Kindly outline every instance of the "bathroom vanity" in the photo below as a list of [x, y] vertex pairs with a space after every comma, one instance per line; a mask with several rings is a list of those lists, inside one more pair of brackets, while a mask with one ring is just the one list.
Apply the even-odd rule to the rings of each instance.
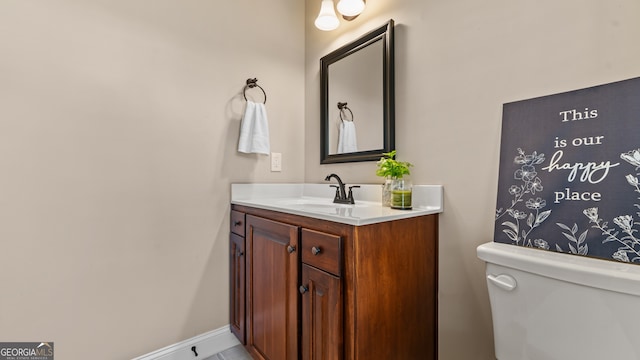
[[230, 319], [232, 331], [255, 359], [281, 360], [306, 359], [437, 359], [437, 293], [438, 215], [442, 210], [442, 187], [425, 189], [423, 198], [417, 191], [415, 210], [406, 211], [384, 208], [378, 202], [361, 199], [380, 197], [380, 186], [364, 185], [355, 205], [331, 204], [333, 192], [327, 184], [234, 184], [232, 190], [230, 250]]

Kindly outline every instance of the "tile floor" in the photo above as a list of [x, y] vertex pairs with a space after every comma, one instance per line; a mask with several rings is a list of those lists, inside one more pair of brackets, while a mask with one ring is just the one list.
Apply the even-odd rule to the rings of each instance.
[[242, 345], [238, 345], [221, 352], [213, 355], [203, 360], [252, 360], [252, 358], [246, 351]]

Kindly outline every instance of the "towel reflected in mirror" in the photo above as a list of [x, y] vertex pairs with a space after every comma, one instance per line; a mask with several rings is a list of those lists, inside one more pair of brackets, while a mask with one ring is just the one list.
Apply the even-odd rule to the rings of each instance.
[[348, 121], [342, 120], [340, 124], [339, 133], [338, 146], [337, 153], [350, 153], [358, 151], [357, 146], [357, 140], [355, 124], [353, 121]]

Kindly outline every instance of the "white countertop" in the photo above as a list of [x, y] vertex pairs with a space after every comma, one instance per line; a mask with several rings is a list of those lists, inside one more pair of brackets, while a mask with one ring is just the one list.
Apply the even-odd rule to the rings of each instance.
[[333, 204], [335, 188], [331, 188], [329, 182], [321, 184], [304, 184], [300, 183], [280, 184], [258, 184], [252, 183], [231, 185], [231, 203], [241, 205], [264, 209], [354, 225], [363, 225], [400, 219], [439, 213], [443, 212], [443, 187], [439, 185], [413, 185], [412, 200], [413, 210], [401, 210], [393, 209], [381, 205], [382, 186], [378, 184], [348, 184], [348, 186], [358, 185], [361, 187], [353, 189], [355, 204]]

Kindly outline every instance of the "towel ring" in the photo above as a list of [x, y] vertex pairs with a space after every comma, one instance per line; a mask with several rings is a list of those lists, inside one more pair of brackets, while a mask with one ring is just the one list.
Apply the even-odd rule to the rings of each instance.
[[257, 87], [263, 92], [264, 96], [264, 104], [266, 104], [267, 98], [266, 92], [265, 91], [262, 87], [257, 84], [257, 78], [250, 78], [246, 80], [246, 84], [243, 89], [243, 95], [245, 100], [247, 100], [246, 94], [246, 90], [249, 88], [250, 89], [256, 87]]
[[347, 105], [347, 102], [338, 102], [337, 105], [338, 109], [340, 109], [339, 115], [341, 120], [344, 121], [346, 120], [344, 119], [343, 118], [343, 114], [346, 108], [347, 111], [348, 110], [351, 115], [351, 120], [349, 121], [353, 122], [354, 120], [353, 112], [351, 110]]

